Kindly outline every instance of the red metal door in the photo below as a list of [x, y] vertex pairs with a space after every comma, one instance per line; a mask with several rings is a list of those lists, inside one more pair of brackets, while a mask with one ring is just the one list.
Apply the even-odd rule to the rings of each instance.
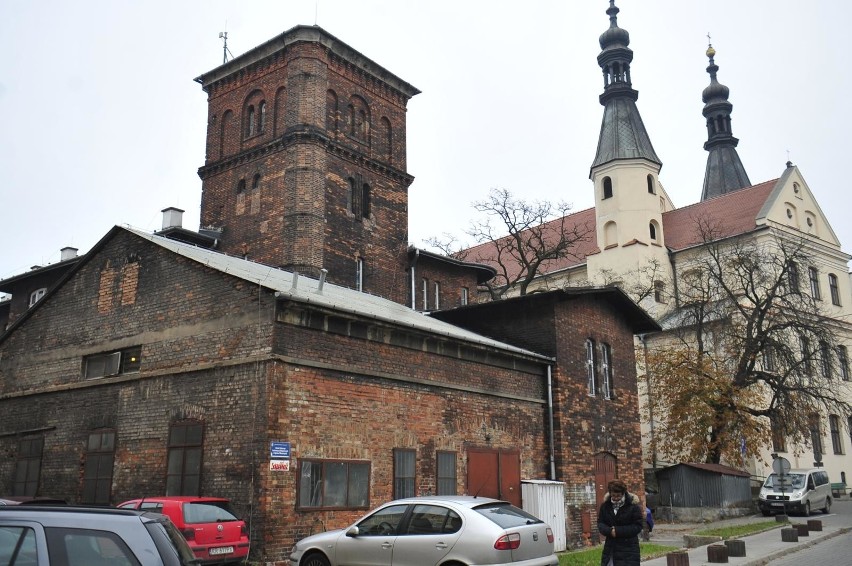
[[599, 507], [603, 501], [606, 494], [609, 481], [617, 477], [617, 461], [614, 455], [605, 452], [596, 454], [594, 462], [595, 473], [596, 507]]
[[468, 461], [467, 494], [506, 500], [517, 506], [521, 506], [520, 471], [520, 455], [518, 450], [501, 450], [476, 448], [468, 450]]

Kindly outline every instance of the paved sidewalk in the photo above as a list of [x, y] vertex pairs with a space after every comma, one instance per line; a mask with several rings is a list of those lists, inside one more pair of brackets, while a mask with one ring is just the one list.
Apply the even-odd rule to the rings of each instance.
[[[840, 526], [827, 524], [823, 521], [823, 531], [812, 531], [806, 536], [798, 536], [798, 542], [783, 542], [781, 538], [781, 528], [789, 525], [779, 523], [778, 528], [740, 538], [746, 543], [746, 557], [729, 557], [728, 564], [744, 566], [761, 566], [767, 564], [771, 559], [780, 557], [838, 535], [852, 531], [852, 526]], [[684, 547], [683, 536], [699, 530], [729, 525], [767, 521], [765, 517], [755, 516], [713, 522], [709, 524], [658, 524], [653, 531], [651, 541], [656, 543]], [[706, 545], [688, 550], [689, 566], [709, 565]], [[663, 557], [642, 561], [643, 566], [667, 566], [667, 557]], [[801, 524], [806, 522], [803, 517], [791, 517], [791, 524]], [[817, 515], [810, 519], [821, 519]]]

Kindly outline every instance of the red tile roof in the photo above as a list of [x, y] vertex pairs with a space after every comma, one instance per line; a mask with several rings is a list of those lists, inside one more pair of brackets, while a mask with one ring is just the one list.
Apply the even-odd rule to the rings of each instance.
[[663, 237], [667, 248], [676, 251], [701, 243], [702, 237], [698, 229], [698, 223], [709, 220], [716, 232], [716, 240], [752, 231], [756, 226], [755, 219], [778, 181], [776, 179], [735, 191], [691, 205], [663, 213]]
[[[700, 243], [702, 240], [697, 223], [702, 219], [711, 221], [719, 239], [749, 232], [756, 228], [755, 219], [779, 180], [775, 179], [664, 213], [662, 217], [663, 223], [663, 237], [667, 248], [678, 251]], [[587, 256], [601, 252], [596, 240], [596, 220], [594, 207], [565, 216], [566, 230], [576, 228], [589, 230], [589, 236], [575, 246], [569, 256], [544, 263], [538, 273], [544, 274], [581, 265], [586, 262]], [[496, 250], [493, 243], [488, 242], [467, 249], [465, 261], [481, 263], [500, 269], [496, 261]], [[550, 230], [557, 233], [561, 219], [555, 219], [545, 224], [545, 231]], [[510, 277], [516, 276], [520, 268], [516, 265], [507, 265]]]

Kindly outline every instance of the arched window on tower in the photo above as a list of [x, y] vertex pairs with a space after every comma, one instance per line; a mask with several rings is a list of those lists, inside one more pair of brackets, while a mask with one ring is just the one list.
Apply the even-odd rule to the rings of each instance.
[[616, 222], [610, 221], [605, 224], [604, 229], [604, 237], [605, 249], [618, 244], [617, 236], [617, 226]]
[[252, 137], [255, 133], [255, 110], [254, 106], [249, 106], [247, 111], [246, 118], [247, 123], [246, 126], [246, 137]]
[[260, 178], [261, 180], [261, 175], [259, 174], [255, 174], [253, 178], [252, 185], [252, 189], [255, 190], [259, 188]]
[[613, 190], [612, 181], [610, 177], [604, 177], [603, 182], [603, 199], [607, 199], [613, 197]]
[[652, 194], [656, 194], [655, 187], [654, 179], [652, 175], [648, 173], [647, 178], [647, 185], [648, 193]]
[[362, 187], [362, 205], [361, 216], [364, 218], [369, 218], [371, 210], [371, 189], [370, 184], [364, 183]]
[[263, 133], [265, 130], [267, 118], [267, 106], [264, 100], [259, 103], [259, 124], [258, 133]]
[[237, 189], [236, 187], [237, 194], [241, 194], [245, 192], [246, 186], [246, 184], [245, 179], [240, 179], [237, 184]]
[[649, 223], [649, 234], [650, 238], [653, 242], [657, 240], [657, 229], [655, 224], [653, 221]]

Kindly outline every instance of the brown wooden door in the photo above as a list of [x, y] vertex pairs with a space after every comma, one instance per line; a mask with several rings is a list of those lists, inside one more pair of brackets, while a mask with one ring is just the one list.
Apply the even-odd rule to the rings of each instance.
[[520, 462], [519, 451], [515, 450], [476, 449], [468, 449], [467, 494], [506, 500], [517, 506], [521, 506], [520, 469]]
[[595, 455], [594, 465], [595, 471], [595, 484], [597, 508], [601, 505], [607, 492], [607, 486], [609, 481], [617, 477], [617, 460], [615, 456], [610, 453], [603, 452]]

